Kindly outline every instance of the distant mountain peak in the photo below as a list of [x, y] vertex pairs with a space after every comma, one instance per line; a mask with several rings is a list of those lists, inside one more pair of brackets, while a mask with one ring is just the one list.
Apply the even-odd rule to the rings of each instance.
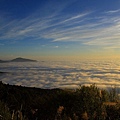
[[10, 61], [13, 62], [36, 62], [36, 60], [27, 59], [25, 58], [20, 57], [16, 58]]
[[11, 62], [38, 62], [36, 60], [28, 59], [20, 57], [13, 59], [9, 61], [6, 61], [0, 60], [0, 63]]

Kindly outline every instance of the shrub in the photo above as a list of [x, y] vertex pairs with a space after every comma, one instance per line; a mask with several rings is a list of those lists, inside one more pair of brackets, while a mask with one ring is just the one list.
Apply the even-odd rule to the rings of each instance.
[[8, 120], [12, 119], [11, 118], [11, 115], [9, 109], [6, 105], [5, 103], [0, 101], [0, 115], [1, 119]]

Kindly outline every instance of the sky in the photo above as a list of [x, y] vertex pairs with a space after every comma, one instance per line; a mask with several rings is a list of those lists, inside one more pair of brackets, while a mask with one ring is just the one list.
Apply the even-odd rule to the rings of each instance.
[[35, 59], [40, 60], [56, 60], [56, 59], [60, 60], [68, 59], [66, 60], [73, 59], [88, 59], [119, 58], [120, 48], [120, 0], [34, 0], [36, 1], [30, 0], [0, 0], [0, 59], [12, 59], [18, 57], [23, 57]]

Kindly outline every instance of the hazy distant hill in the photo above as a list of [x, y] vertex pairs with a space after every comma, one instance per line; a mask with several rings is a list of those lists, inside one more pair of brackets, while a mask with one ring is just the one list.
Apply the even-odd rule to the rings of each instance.
[[26, 59], [27, 58], [22, 58], [18, 57], [20, 58], [16, 58], [10, 61], [11, 62], [38, 62], [36, 60]]
[[20, 58], [16, 58], [12, 60], [6, 61], [0, 60], [0, 63], [13, 62], [36, 62], [38, 61], [34, 60], [24, 58], [18, 57]]
[[5, 63], [7, 61], [0, 60], [0, 63]]

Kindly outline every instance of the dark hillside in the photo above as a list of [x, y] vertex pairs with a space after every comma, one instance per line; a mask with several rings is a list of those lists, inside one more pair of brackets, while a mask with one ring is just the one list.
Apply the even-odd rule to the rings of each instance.
[[118, 102], [117, 101], [119, 100], [116, 93], [115, 95], [115, 91], [113, 88], [111, 91], [101, 90], [94, 85], [89, 86], [91, 87], [84, 86], [80, 86], [76, 91], [72, 90], [52, 89], [47, 89], [33, 88], [4, 84], [0, 81], [0, 115], [5, 118], [3, 120], [7, 120], [11, 119], [11, 116], [16, 120], [20, 119], [21, 120], [69, 120], [70, 118], [73, 120], [96, 120], [98, 119], [103, 120], [107, 120], [109, 116], [112, 120], [116, 120], [119, 118], [120, 114], [120, 106]]

